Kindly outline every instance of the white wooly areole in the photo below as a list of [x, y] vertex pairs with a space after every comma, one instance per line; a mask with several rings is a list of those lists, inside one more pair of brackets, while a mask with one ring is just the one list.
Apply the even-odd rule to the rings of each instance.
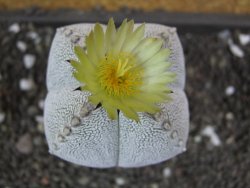
[[188, 136], [189, 124], [189, 116], [188, 105], [185, 93], [183, 91], [185, 83], [185, 71], [183, 51], [175, 28], [165, 26], [157, 24], [146, 24], [145, 29], [145, 36], [162, 38], [165, 42], [164, 47], [171, 49], [170, 60], [173, 64], [169, 70], [176, 73], [176, 81], [169, 85], [173, 92], [171, 95], [172, 100], [160, 105], [162, 110], [158, 114], [152, 115], [145, 113], [139, 113], [140, 123], [127, 119], [121, 112], [118, 120], [110, 120], [106, 112], [102, 107], [97, 109], [88, 102], [88, 97], [90, 93], [83, 91], [77, 90], [81, 84], [72, 76], [73, 68], [67, 60], [73, 59], [77, 59], [74, 53], [74, 45], [81, 45], [84, 49], [84, 43], [85, 37], [94, 28], [94, 24], [77, 24], [58, 28], [54, 38], [50, 52], [47, 73], [47, 82], [48, 94], [45, 103], [45, 110], [44, 114], [45, 120], [45, 131], [50, 153], [70, 162], [84, 166], [100, 168], [117, 167], [139, 167], [157, 163], [167, 160], [186, 150], [186, 144]]

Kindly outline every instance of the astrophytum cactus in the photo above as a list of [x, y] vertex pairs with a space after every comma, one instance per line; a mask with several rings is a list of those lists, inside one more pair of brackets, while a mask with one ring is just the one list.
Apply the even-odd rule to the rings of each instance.
[[[96, 104], [90, 101], [91, 92], [83, 89], [83, 83], [77, 79], [76, 71], [78, 64], [74, 64], [79, 58], [76, 47], [85, 53], [87, 40], [86, 36], [90, 36], [92, 31], [98, 31], [105, 30], [107, 26], [101, 25], [96, 26], [93, 24], [77, 24], [59, 28], [55, 35], [50, 52], [47, 73], [47, 82], [48, 94], [46, 99], [44, 116], [45, 122], [45, 131], [50, 153], [73, 163], [85, 166], [101, 168], [116, 167], [138, 167], [158, 163], [171, 158], [186, 150], [186, 144], [188, 136], [189, 124], [189, 115], [187, 99], [183, 90], [185, 83], [185, 70], [183, 53], [181, 45], [175, 28], [165, 26], [157, 24], [145, 24], [145, 37], [159, 38], [164, 44], [158, 44], [169, 50], [170, 54], [168, 60], [171, 64], [167, 71], [176, 75], [174, 80], [168, 84], [168, 97], [172, 99], [157, 103], [158, 111], [152, 106], [147, 107], [144, 105], [139, 109], [146, 109], [130, 115], [123, 106], [115, 108], [115, 101], [110, 105], [103, 102], [103, 105], [97, 101]], [[126, 60], [124, 60], [125, 64], [119, 59], [115, 70], [117, 70], [119, 75], [124, 75], [126, 71], [133, 70]], [[105, 55], [106, 60], [111, 57]], [[89, 79], [86, 75], [83, 80]], [[135, 28], [140, 27], [136, 23]], [[106, 71], [105, 67], [101, 73]], [[88, 75], [88, 70], [84, 73]], [[131, 21], [127, 24], [133, 24]], [[145, 100], [145, 104], [149, 102]], [[148, 113], [152, 111], [156, 113]], [[135, 102], [135, 109], [137, 109]]]

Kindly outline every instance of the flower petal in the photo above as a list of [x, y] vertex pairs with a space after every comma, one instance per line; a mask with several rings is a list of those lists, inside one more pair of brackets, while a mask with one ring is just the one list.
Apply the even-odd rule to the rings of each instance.
[[93, 72], [95, 71], [95, 65], [91, 63], [88, 57], [85, 53], [83, 49], [79, 46], [75, 46], [74, 49], [74, 51], [76, 55], [79, 60], [83, 70], [85, 70]]
[[104, 38], [104, 33], [102, 28], [100, 24], [96, 24], [94, 28], [94, 35], [95, 43], [96, 55], [97, 55], [99, 59], [103, 58], [105, 54]]
[[143, 24], [137, 28], [129, 37], [125, 40], [121, 50], [125, 52], [131, 52], [138, 44], [143, 38], [145, 30], [145, 24]]
[[168, 58], [171, 52], [169, 49], [162, 49], [160, 50], [154, 55], [149, 59], [147, 61], [141, 62], [138, 64], [144, 65], [146, 67], [149, 65], [156, 65], [160, 62], [167, 61]]
[[116, 37], [116, 30], [113, 18], [111, 18], [108, 23], [107, 28], [105, 35], [105, 46], [106, 50], [105, 53], [106, 53], [111, 50], [109, 49], [112, 48], [114, 40]]
[[70, 64], [77, 70], [81, 68], [81, 63], [77, 61], [73, 60], [70, 60]]
[[156, 65], [154, 65], [154, 64], [150, 66], [150, 65], [145, 68], [144, 73], [144, 77], [150, 77], [155, 75], [159, 75], [163, 73], [168, 71], [169, 67], [173, 64], [169, 62], [160, 62]]
[[145, 40], [136, 47], [135, 48], [133, 51], [133, 53], [135, 53], [139, 60], [143, 62], [147, 60], [157, 53], [161, 48], [163, 44], [163, 41], [156, 38], [150, 38], [147, 40]]
[[156, 113], [159, 109], [155, 104], [149, 103], [146, 101], [142, 101], [139, 96], [138, 97], [128, 98], [126, 100], [126, 105], [127, 105], [132, 109], [136, 109], [136, 111], [141, 112]]
[[112, 106], [107, 102], [103, 102], [102, 105], [107, 112], [109, 117], [109, 118], [113, 120], [118, 118], [118, 114], [117, 109]]
[[137, 112], [130, 108], [126, 106], [122, 106], [121, 108], [120, 106], [120, 110], [124, 113], [125, 116], [136, 121], [137, 122], [139, 122], [139, 117], [137, 113]]
[[124, 41], [126, 38], [128, 26], [127, 21], [127, 19], [125, 19], [119, 28], [116, 35], [114, 46], [112, 47], [111, 54], [116, 54], [120, 52], [122, 46]]
[[93, 31], [91, 31], [89, 35], [89, 36], [86, 37], [86, 44], [88, 57], [92, 63], [96, 64], [100, 61], [99, 60], [98, 56], [96, 56], [95, 43]]

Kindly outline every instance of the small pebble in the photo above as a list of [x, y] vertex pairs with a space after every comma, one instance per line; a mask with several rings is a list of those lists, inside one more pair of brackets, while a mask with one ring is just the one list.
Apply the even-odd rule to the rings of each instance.
[[43, 100], [39, 100], [38, 103], [38, 107], [43, 110], [44, 108], [44, 100], [42, 99]]
[[78, 180], [78, 183], [81, 185], [87, 185], [89, 182], [89, 178], [85, 176], [82, 176], [84, 177], [80, 177]]
[[229, 137], [226, 141], [226, 144], [230, 145], [235, 143], [235, 139], [234, 136]]
[[230, 96], [234, 94], [235, 92], [235, 87], [233, 86], [228, 86], [225, 90], [225, 94], [228, 96]]
[[244, 52], [239, 46], [235, 44], [231, 41], [229, 43], [229, 47], [233, 55], [237, 57], [242, 58], [244, 57]]
[[159, 185], [156, 183], [152, 183], [150, 186], [150, 188], [159, 188]]
[[42, 144], [43, 140], [41, 137], [35, 137], [33, 140], [34, 145], [36, 146], [40, 146]]
[[35, 31], [30, 31], [25, 35], [29, 38], [31, 39], [35, 39], [39, 36], [38, 35]]
[[49, 185], [49, 181], [48, 177], [42, 177], [41, 181], [40, 179], [41, 184], [45, 186]]
[[231, 112], [227, 112], [225, 116], [226, 120], [230, 121], [234, 119], [234, 114]]
[[36, 32], [32, 31], [29, 31], [26, 36], [31, 39], [34, 40], [38, 38], [39, 38], [39, 36]]
[[33, 117], [34, 116], [38, 114], [39, 112], [38, 108], [37, 107], [32, 105], [33, 106], [29, 106], [27, 110], [27, 113], [28, 115]]
[[196, 143], [200, 143], [202, 141], [202, 137], [200, 135], [196, 135], [194, 138], [194, 142]]
[[2, 79], [2, 75], [0, 73], [0, 82]]
[[30, 135], [30, 134], [27, 133], [27, 134], [22, 135], [18, 140], [18, 142], [16, 144], [16, 148], [20, 153], [25, 154], [30, 154], [32, 151], [33, 146], [32, 145], [32, 139]]
[[39, 123], [43, 124], [44, 120], [43, 116], [41, 115], [37, 115], [36, 117], [35, 115], [35, 120]]
[[20, 25], [17, 23], [13, 23], [13, 24], [9, 26], [8, 31], [13, 33], [17, 33], [20, 32]]
[[41, 39], [39, 35], [37, 35], [39, 34], [33, 31], [31, 31], [27, 33], [27, 37], [33, 40], [35, 44], [39, 44], [41, 41]]
[[124, 178], [120, 177], [117, 177], [115, 180], [116, 184], [119, 186], [121, 186], [125, 184], [126, 183]]
[[167, 167], [163, 169], [163, 176], [166, 178], [170, 177], [172, 173], [171, 169], [168, 167]]
[[5, 119], [5, 113], [1, 112], [0, 113], [0, 123], [2, 123]]
[[64, 168], [66, 164], [62, 161], [58, 161], [58, 165], [60, 168]]
[[21, 41], [17, 41], [17, 45], [16, 43], [18, 49], [22, 52], [25, 52], [27, 48], [27, 44], [25, 42]]
[[3, 124], [2, 123], [0, 127], [2, 132], [2, 133], [7, 131], [7, 126]]
[[241, 45], [243, 45], [243, 46], [248, 44], [249, 42], [250, 44], [250, 34], [239, 34], [239, 40]]
[[206, 136], [210, 138], [210, 142], [215, 146], [220, 146], [221, 144], [221, 142], [213, 127], [209, 125], [210, 126], [208, 126], [202, 131], [202, 135]]
[[36, 59], [36, 56], [32, 54], [25, 54], [23, 58], [23, 60], [25, 68], [29, 69], [33, 67], [35, 63]]
[[41, 123], [40, 122], [37, 126], [37, 128], [40, 133], [44, 133], [44, 125]]
[[218, 36], [219, 38], [227, 42], [228, 40], [231, 36], [231, 32], [228, 30], [224, 30], [220, 32], [219, 31]]
[[35, 85], [33, 80], [31, 79], [26, 79], [24, 78], [20, 80], [19, 85], [20, 89], [24, 91], [28, 91], [33, 89]]

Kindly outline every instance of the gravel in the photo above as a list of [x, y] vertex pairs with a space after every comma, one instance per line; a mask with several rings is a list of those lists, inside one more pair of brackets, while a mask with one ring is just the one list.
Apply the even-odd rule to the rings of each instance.
[[5, 118], [5, 113], [1, 113], [0, 111], [0, 123], [4, 122]]
[[231, 42], [229, 42], [230, 49], [233, 55], [237, 56], [235, 57], [243, 58], [245, 54], [244, 55], [244, 51], [237, 45]]
[[14, 24], [10, 25], [8, 30], [10, 31], [8, 32], [18, 33], [20, 31], [20, 27], [18, 23], [12, 23]]
[[21, 52], [25, 52], [27, 48], [27, 44], [25, 42], [21, 41], [17, 41], [16, 45], [17, 47]]
[[227, 86], [226, 90], [225, 88], [225, 93], [227, 96], [231, 96], [232, 95], [235, 93], [235, 87], [233, 86]]
[[219, 146], [221, 145], [221, 141], [219, 137], [216, 133], [213, 126], [209, 125], [205, 127], [202, 131], [202, 135], [207, 136], [210, 140], [211, 144], [214, 146]]
[[36, 57], [32, 54], [25, 54], [23, 58], [23, 60], [25, 68], [30, 69], [34, 66], [36, 59]]
[[24, 91], [28, 91], [33, 89], [35, 85], [34, 81], [31, 79], [22, 78], [21, 80], [20, 78], [19, 85], [20, 89]]
[[250, 43], [250, 34], [239, 34], [239, 41], [241, 45], [248, 45], [246, 44]]
[[[47, 187], [86, 187], [90, 188], [103, 187], [156, 188], [177, 187], [188, 188], [193, 187], [212, 188], [216, 187], [239, 188], [249, 187], [250, 177], [249, 167], [250, 163], [250, 107], [250, 79], [249, 74], [250, 44], [240, 43], [239, 35], [243, 34], [248, 35], [250, 32], [246, 33], [236, 30], [222, 33], [196, 34], [189, 33], [180, 36], [183, 45], [186, 58], [187, 78], [186, 91], [189, 99], [190, 109], [190, 134], [186, 152], [168, 161], [156, 165], [134, 169], [115, 168], [102, 170], [78, 166], [71, 164], [49, 154], [42, 124], [43, 104], [46, 94], [45, 79], [48, 53], [55, 30], [52, 26], [44, 26], [36, 27], [31, 23], [1, 23], [0, 28], [0, 42], [1, 46], [0, 55], [0, 73], [1, 77], [0, 84], [0, 112], [6, 117], [0, 123], [0, 187], [30, 187], [34, 188]], [[211, 144], [211, 137], [203, 136], [202, 131], [212, 124], [213, 133], [217, 135], [221, 143], [217, 148]], [[25, 54], [33, 54], [36, 58], [36, 63], [27, 70], [22, 62]], [[230, 40], [244, 52], [244, 56], [234, 55], [228, 42]], [[32, 80], [34, 85], [31, 89], [20, 89], [20, 82], [24, 79]], [[231, 86], [235, 87], [232, 95], [228, 95], [225, 89]], [[16, 29], [15, 24], [19, 26], [20, 30]]]

